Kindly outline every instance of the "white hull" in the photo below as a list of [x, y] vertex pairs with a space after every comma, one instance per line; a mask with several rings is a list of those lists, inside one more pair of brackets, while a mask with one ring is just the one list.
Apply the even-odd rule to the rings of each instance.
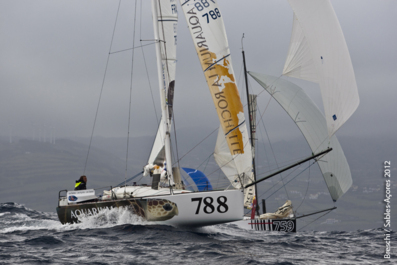
[[[103, 210], [119, 207], [128, 207], [136, 214], [147, 220], [160, 224], [180, 226], [205, 226], [243, 220], [244, 211], [243, 202], [243, 190], [232, 190], [212, 191], [196, 192], [176, 193], [170, 196], [168, 188], [168, 194], [160, 195], [154, 195], [112, 200], [102, 200], [94, 202], [72, 203], [67, 203], [57, 208], [58, 216], [62, 223], [68, 223], [79, 222], [80, 216], [94, 216], [100, 214]], [[65, 197], [60, 200], [65, 200]]]
[[[212, 225], [236, 221], [242, 220], [244, 216], [243, 197], [243, 190], [227, 190], [225, 191], [212, 191], [188, 193], [175, 195], [161, 196], [161, 198], [169, 200], [177, 204], [179, 212], [180, 213], [169, 220], [160, 223], [181, 226], [201, 226]], [[159, 198], [157, 196], [152, 198]]]

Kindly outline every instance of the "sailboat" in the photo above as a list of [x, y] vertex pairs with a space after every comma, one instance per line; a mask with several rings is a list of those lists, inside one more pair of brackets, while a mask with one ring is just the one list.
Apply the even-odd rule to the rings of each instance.
[[[288, 114], [301, 131], [312, 151], [312, 156], [284, 169], [282, 169], [247, 186], [260, 182], [311, 159], [315, 159], [321, 171], [332, 200], [336, 202], [352, 185], [352, 179], [350, 169], [340, 144], [334, 133], [352, 116], [359, 104], [359, 97], [353, 68], [348, 49], [338, 20], [329, 0], [287, 0], [293, 11], [293, 26], [289, 48], [282, 75], [314, 82], [319, 84], [321, 91], [324, 108], [324, 115], [304, 91], [303, 89], [291, 82], [282, 78], [254, 72], [246, 72], [270, 94]], [[252, 214], [250, 223], [253, 228], [261, 230], [296, 231], [296, 219], [336, 209], [336, 207], [321, 210], [308, 214], [297, 216], [293, 213], [291, 200], [289, 200], [274, 213], [265, 213], [259, 216]]]
[[63, 223], [69, 223], [78, 222], [81, 216], [88, 216], [100, 214], [104, 210], [116, 207], [127, 207], [135, 214], [148, 221], [160, 222], [164, 224], [188, 226], [201, 226], [217, 224], [242, 220], [244, 213], [244, 189], [242, 184], [248, 184], [252, 173], [252, 155], [245, 120], [244, 112], [234, 76], [226, 34], [222, 16], [217, 1], [197, 1], [181, 0], [180, 3], [190, 31], [203, 72], [208, 84], [217, 112], [220, 122], [220, 133], [221, 143], [217, 144], [219, 161], [226, 158], [222, 152], [226, 152], [227, 162], [220, 165], [228, 170], [227, 176], [231, 183], [231, 188], [220, 190], [210, 190], [194, 192], [185, 189], [180, 177], [179, 168], [173, 166], [170, 136], [173, 112], [173, 98], [175, 82], [176, 58], [176, 29], [178, 18], [175, 0], [152, 0], [152, 11], [155, 40], [160, 99], [162, 115], [160, 123], [149, 159], [142, 173], [148, 177], [152, 177], [152, 186], [118, 186], [105, 191], [101, 197], [97, 197], [94, 190], [71, 191], [64, 190], [60, 192], [57, 210], [59, 220]]
[[[243, 107], [236, 83], [222, 14], [216, 0], [203, 1], [179, 0], [205, 77], [220, 121], [214, 156], [216, 162], [230, 182], [229, 188], [220, 190], [208, 190], [208, 180], [206, 188], [194, 192], [185, 188], [180, 176], [180, 170], [172, 160], [170, 134], [173, 116], [173, 102], [176, 66], [176, 27], [178, 20], [175, 0], [152, 0], [152, 8], [160, 98], [162, 117], [148, 161], [141, 173], [152, 179], [152, 186], [137, 185], [129, 186], [125, 183], [109, 190], [104, 191], [101, 197], [97, 197], [94, 190], [72, 191], [61, 190], [57, 210], [59, 220], [63, 223], [79, 222], [81, 216], [96, 215], [107, 209], [115, 207], [126, 207], [145, 220], [164, 224], [188, 226], [204, 226], [244, 220], [244, 208], [252, 209], [252, 215], [247, 218], [254, 229], [296, 232], [296, 219], [301, 218], [293, 214], [291, 202], [287, 202], [273, 215], [259, 215], [258, 199], [256, 184], [285, 170], [314, 158], [319, 165], [332, 198], [336, 202], [352, 185], [350, 170], [340, 145], [334, 134], [354, 112], [359, 102], [353, 69], [345, 41], [333, 8], [328, 0], [288, 0], [294, 12], [294, 23], [289, 51], [283, 74], [319, 83], [323, 97], [325, 112], [325, 118], [322, 113], [300, 88], [288, 81], [279, 78], [253, 72], [244, 71], [250, 75], [284, 108], [301, 130], [313, 152], [311, 156], [288, 167], [261, 179], [256, 179], [255, 166], [255, 105], [256, 97], [247, 93], [249, 114], [250, 134], [247, 128]], [[184, 169], [191, 176], [195, 175], [195, 170]], [[206, 176], [200, 176], [201, 181]]]

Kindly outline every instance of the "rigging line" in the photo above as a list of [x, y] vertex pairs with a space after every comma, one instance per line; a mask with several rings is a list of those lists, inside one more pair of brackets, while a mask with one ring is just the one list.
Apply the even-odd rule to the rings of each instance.
[[[165, 40], [164, 25], [163, 21], [165, 21], [162, 19], [163, 17], [163, 12], [161, 11], [161, 7], [160, 0], [158, 0], [159, 8], [161, 19], [159, 20], [157, 18], [157, 22], [161, 21], [161, 30], [163, 34], [163, 40], [159, 40], [159, 41], [163, 41], [164, 45], [164, 49], [165, 59], [166, 63], [165, 64], [167, 68], [168, 81], [171, 81], [170, 74], [170, 70], [168, 68], [167, 50], [167, 44]], [[167, 84], [165, 85], [169, 86], [169, 84]], [[161, 46], [160, 44], [160, 48], [161, 50]]]
[[139, 17], [140, 15], [140, 21], [139, 26], [140, 24], [139, 31], [139, 36], [141, 44], [142, 42], [142, 0], [140, 0], [140, 12]]
[[165, 41], [157, 39], [147, 39], [149, 40], [140, 39], [141, 43], [143, 41], [150, 41], [155, 43], [158, 42], [164, 42], [165, 44]]
[[[128, 181], [125, 182], [129, 182], [137, 177], [143, 173], [143, 171], [140, 172], [136, 174], [132, 177], [126, 180]], [[113, 187], [118, 187], [122, 185], [124, 183], [122, 182], [117, 185]]]
[[[172, 81], [170, 77], [170, 73], [168, 65], [167, 51], [167, 47], [165, 39], [164, 23], [162, 22], [165, 21], [161, 19], [160, 21], [161, 23], [162, 32], [164, 40], [163, 39], [164, 46], [165, 62], [166, 60], [165, 66], [166, 64], [168, 78], [169, 84], [165, 84], [168, 86], [169, 89], [170, 83]], [[161, 7], [160, 0], [158, 0], [160, 15], [162, 19], [163, 17]], [[167, 99], [168, 99], [168, 95], [166, 95]], [[167, 106], [169, 101], [167, 100]], [[161, 44], [160, 47], [161, 49]], [[168, 90], [167, 91], [168, 93]], [[173, 105], [173, 102], [172, 103]]]
[[[265, 142], [262, 130], [259, 130], [262, 140], [264, 151], [265, 155], [268, 168], [270, 169], [270, 166], [268, 154], [267, 154]], [[259, 152], [259, 147], [258, 150]]]
[[[261, 114], [260, 118], [257, 123], [259, 125], [262, 121], [263, 123], [263, 119], [262, 118], [266, 111], [273, 97], [271, 93], [270, 96], [270, 97], [268, 102], [262, 114]], [[280, 75], [277, 79], [272, 82], [270, 86], [272, 85], [281, 78], [282, 75]], [[263, 90], [259, 93], [258, 92], [257, 97], [265, 91], [265, 89]]]
[[207, 162], [204, 168], [203, 172], [205, 172], [207, 166], [209, 162], [210, 157], [208, 157]]
[[[270, 94], [271, 96], [266, 106], [266, 107], [261, 116], [261, 120], [262, 118], [262, 117], [266, 111], [272, 98], [273, 98], [273, 94]], [[329, 139], [330, 138], [326, 137], [325, 138], [318, 146], [313, 152], [314, 154], [323, 143]], [[278, 78], [274, 80], [268, 87], [270, 86], [270, 87], [278, 81], [282, 76], [281, 74], [280, 76], [276, 77]], [[265, 89], [261, 91], [258, 95], [259, 95], [267, 89]], [[294, 119], [291, 119], [295, 122], [293, 123], [296, 123]]]
[[[265, 194], [278, 185], [282, 180], [279, 180], [279, 181], [267, 190], [260, 195], [261, 196]], [[293, 173], [299, 168], [295, 167], [286, 177], [290, 176]], [[294, 178], [296, 177], [305, 171], [308, 168], [306, 168], [296, 176]], [[274, 191], [271, 195], [266, 198], [266, 199], [268, 198], [275, 193]], [[278, 190], [275, 191], [277, 191], [281, 189], [280, 187]], [[284, 183], [283, 184], [284, 186]]]
[[212, 67], [222, 60], [225, 59], [231, 55], [229, 54], [227, 55], [226, 55], [212, 64], [203, 71], [204, 72], [205, 72]]
[[322, 145], [322, 144], [328, 140], [329, 140], [328, 144], [328, 148], [330, 146], [330, 142], [332, 138], [333, 137], [329, 138], [328, 135], [326, 135], [323, 141], [319, 144], [315, 150], [313, 150], [313, 152], [314, 154], [317, 150], [318, 152], [318, 150]]
[[[278, 76], [269, 86], [268, 84], [268, 87], [271, 86], [279, 80], [283, 75]], [[258, 95], [258, 96], [264, 92], [265, 90], [268, 91], [265, 89], [261, 91]]]
[[245, 123], [245, 120], [239, 124], [235, 127], [228, 131], [225, 135], [225, 137], [238, 128]]
[[[278, 185], [281, 181], [280, 179], [279, 181], [267, 190], [258, 196], [259, 197], [263, 196], [265, 194]], [[297, 170], [297, 167], [296, 167], [285, 177], [287, 177]], [[269, 195], [266, 199], [268, 198], [276, 192], [272, 193], [270, 196]], [[306, 170], [308, 168], [305, 168], [300, 174]], [[277, 191], [280, 189], [281, 189], [280, 187]], [[295, 175], [294, 179], [296, 177]]]
[[179, 159], [179, 161], [180, 161], [187, 155], [192, 151], [199, 145], [204, 141], [216, 131], [219, 129], [217, 128], [215, 129], [202, 140], [192, 148]]
[[[166, 98], [166, 107], [168, 111], [166, 112], [170, 117], [170, 112], [169, 103], [173, 104], [173, 100], [169, 101], [168, 98], [168, 94], [170, 86], [171, 81], [169, 68], [168, 65], [167, 51], [167, 47], [165, 39], [165, 35], [163, 19], [162, 11], [161, 7], [160, 0], [158, 0], [159, 10], [159, 14], [160, 12], [161, 20], [157, 19], [157, 22], [161, 21], [161, 27], [163, 40], [160, 40], [160, 36], [159, 35], [160, 50], [161, 48], [161, 42], [165, 43], [164, 44], [165, 63], [167, 71], [168, 80], [168, 84], [166, 84], [166, 92], [167, 92], [165, 96]], [[165, 120], [167, 125], [167, 131], [170, 130], [168, 123], [168, 117], [164, 117]], [[175, 119], [174, 121], [174, 126], [175, 140], [176, 142], [176, 136]], [[171, 113], [171, 118], [170, 122], [172, 122], [173, 117], [174, 113]], [[171, 173], [170, 173], [172, 176], [172, 164], [171, 167]], [[178, 150], [176, 150], [177, 154], [177, 159], [178, 157]], [[178, 168], [179, 166], [179, 160], [178, 162]], [[173, 92], [172, 95], [173, 97]], [[177, 141], [176, 144], [177, 146]]]
[[[228, 164], [233, 161], [240, 155], [243, 153], [240, 153], [235, 156], [237, 157], [231, 157], [233, 158], [226, 163], [221, 166], [219, 166], [219, 168], [210, 173], [208, 176], [211, 175], [217, 171], [221, 169]], [[251, 142], [249, 141], [247, 141], [243, 148], [243, 150], [244, 150], [247, 144]], [[237, 173], [236, 175], [238, 175]]]
[[[151, 45], [156, 43], [154, 42], [149, 44], [138, 46], [141, 47], [145, 68], [146, 74], [148, 81], [150, 91], [153, 105], [154, 113], [155, 111], [156, 120], [157, 124], [159, 124], [159, 120], [156, 109], [156, 106], [153, 93], [149, 75], [146, 59], [143, 47], [146, 46]], [[141, 0], [140, 5], [140, 41], [142, 44], [141, 26], [142, 28], [142, 0]], [[150, 158], [150, 153], [149, 156]]]
[[[276, 163], [277, 169], [280, 169], [275, 155], [274, 150], [271, 143], [268, 133], [266, 129], [265, 123], [263, 121], [263, 114], [260, 118], [260, 120], [259, 124], [263, 124], [262, 125], [265, 131], [270, 147], [274, 158]], [[287, 197], [289, 200], [289, 197], [287, 189], [286, 189], [282, 175], [283, 174], [279, 174], [284, 186]], [[259, 109], [259, 106], [256, 107]]]
[[[300, 157], [296, 159], [287, 160], [281, 163], [280, 166], [287, 166], [303, 159], [307, 157], [308, 156], [304, 156]], [[262, 173], [257, 173], [258, 176], [261, 175], [269, 174], [274, 171], [274, 170], [270, 168], [270, 164], [269, 166], [269, 170], [261, 172]]]
[[88, 160], [88, 159], [92, 143], [93, 136], [96, 125], [97, 118], [99, 110], [99, 108], [103, 92], [105, 80], [109, 63], [110, 56], [110, 52], [112, 48], [115, 32], [119, 14], [121, 2], [121, 0], [119, 0], [119, 3], [116, 15], [115, 23], [114, 24], [112, 36], [106, 63], [105, 68], [105, 70], [102, 82], [100, 93], [95, 115], [94, 122], [92, 129], [89, 145], [88, 149], [84, 168], [83, 173], [84, 176], [86, 171]]
[[[309, 166], [308, 177], [308, 183], [306, 191], [304, 196], [300, 204], [295, 210], [296, 214], [297, 212], [297, 211], [303, 203], [305, 199], [306, 198], [310, 183], [310, 176], [311, 178], [310, 172], [310, 168]], [[310, 161], [309, 162], [310, 164]]]
[[180, 6], [182, 6], [189, 2], [191, 0], [185, 0], [185, 2], [180, 4], [182, 5]]
[[177, 161], [176, 163], [178, 164], [178, 168], [180, 168], [179, 157], [178, 146], [177, 142], [176, 127], [175, 117], [174, 112], [172, 116], [174, 131], [175, 145], [176, 151]]
[[141, 48], [144, 61], [145, 68], [148, 81], [151, 95], [153, 106], [156, 118], [157, 124], [159, 123], [158, 115], [157, 114], [155, 102], [153, 94], [152, 87], [150, 81], [149, 73], [148, 71], [146, 59], [143, 47], [142, 50]]
[[333, 209], [330, 209], [329, 211], [315, 219], [311, 222], [299, 229], [298, 231], [302, 230], [302, 229], [316, 221], [322, 217], [330, 213]]
[[[153, 106], [156, 118], [157, 125], [158, 123], [159, 125], [159, 121], [156, 109], [155, 101], [154, 98], [151, 84], [148, 70], [147, 65], [146, 59], [143, 47], [146, 46], [154, 44], [156, 42], [151, 43], [146, 45], [143, 45], [139, 46], [142, 47], [142, 53], [147, 77], [151, 95]], [[140, 2], [140, 41], [142, 44], [141, 26], [142, 28], [142, 0]]]
[[[132, 86], [134, 63], [134, 57], [135, 53], [134, 52], [135, 50], [133, 49], [132, 51], [131, 64], [130, 83], [130, 90], [129, 107], [128, 122], [127, 143], [126, 158], [125, 177], [125, 186], [126, 184], [127, 175], [128, 165], [129, 149], [129, 145], [131, 117], [132, 96]], [[136, 24], [136, 20], [137, 0], [135, 0], [134, 19], [133, 41], [133, 47], [135, 46], [135, 36]]]
[[112, 55], [113, 54], [119, 53], [132, 50], [139, 48], [140, 48], [151, 45], [155, 44], [155, 42], [151, 43], [138, 46], [131, 48], [121, 50], [108, 53]]
[[209, 160], [214, 153], [213, 152], [196, 168], [199, 169], [206, 161], [210, 161]]
[[[213, 154], [212, 152], [199, 166], [195, 169], [196, 171], [199, 170], [200, 167], [207, 161], [206, 167], [208, 163], [210, 159], [210, 158]], [[201, 180], [205, 178], [203, 177], [199, 178], [197, 179], [200, 180]], [[203, 174], [205, 170], [206, 169], [202, 170], [202, 172]], [[188, 174], [190, 177], [190, 174], [189, 173], [185, 173]], [[206, 176], [204, 173], [205, 176], [206, 178]]]
[[144, 176], [142, 174], [141, 178], [140, 178], [135, 182], [139, 183]]
[[[318, 161], [316, 161], [314, 162], [307, 167], [298, 174], [292, 178], [288, 181], [286, 182], [288, 183], [283, 184], [284, 187], [290, 182], [300, 175], [314, 164]], [[265, 199], [268, 199], [270, 197], [282, 188], [281, 186], [280, 188], [275, 191], [270, 195]], [[291, 173], [286, 176], [288, 176], [292, 174], [297, 168], [295, 168]], [[277, 185], [280, 181], [276, 184]], [[270, 190], [269, 188], [268, 192]], [[265, 194], [267, 192], [266, 190]], [[273, 188], [275, 185], [272, 187]]]

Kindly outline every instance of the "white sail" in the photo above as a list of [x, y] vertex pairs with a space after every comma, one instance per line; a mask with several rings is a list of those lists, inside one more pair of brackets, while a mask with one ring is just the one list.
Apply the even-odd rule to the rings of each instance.
[[162, 164], [166, 158], [165, 151], [166, 131], [170, 131], [171, 127], [173, 107], [174, 88], [175, 84], [176, 66], [177, 27], [178, 19], [176, 0], [153, 0], [153, 15], [155, 35], [159, 49], [157, 56], [161, 66], [159, 70], [160, 98], [162, 110], [166, 109], [162, 116], [161, 120], [149, 158], [148, 164]]
[[[252, 156], [248, 155], [231, 155], [225, 136], [221, 127], [220, 127], [218, 131], [218, 135], [214, 153], [215, 160], [225, 175], [236, 189], [253, 182], [252, 167]], [[251, 154], [251, 146], [248, 137], [245, 137], [243, 141], [245, 142], [244, 149], [244, 154]], [[243, 135], [249, 136], [245, 130]], [[246, 126], [242, 128], [246, 130]], [[240, 174], [244, 172], [244, 175]]]
[[246, 126], [244, 112], [235, 80], [226, 33], [221, 12], [218, 5], [215, 0], [204, 1], [180, 0], [181, 4], [199, 59], [204, 74], [214, 102], [221, 125], [215, 151], [215, 157], [219, 165], [228, 177], [232, 184], [236, 187], [241, 187], [236, 181], [240, 177], [251, 175], [252, 167], [252, 160], [251, 147]]
[[324, 116], [312, 100], [306, 94], [301, 88], [291, 82], [268, 75], [248, 72], [284, 109], [289, 115], [300, 129], [307, 141], [313, 153], [318, 153], [325, 150], [330, 146], [333, 150], [317, 161], [322, 172], [332, 198], [335, 201], [341, 197], [352, 185], [352, 179], [350, 169], [342, 149], [335, 135], [330, 138], [328, 137], [327, 126]]
[[294, 11], [294, 21], [293, 28], [289, 50], [286, 62], [284, 67], [283, 74], [289, 76], [316, 82], [320, 84], [328, 130], [328, 135], [331, 137], [350, 117], [355, 111], [359, 104], [359, 99], [355, 77], [348, 49], [338, 20], [331, 4], [329, 0], [287, 0]]
[[163, 163], [165, 160], [165, 147], [164, 149], [165, 141], [165, 133], [164, 126], [162, 126], [165, 122], [163, 117], [161, 117], [160, 125], [157, 131], [157, 132], [148, 161], [148, 164], [155, 164], [159, 165]]

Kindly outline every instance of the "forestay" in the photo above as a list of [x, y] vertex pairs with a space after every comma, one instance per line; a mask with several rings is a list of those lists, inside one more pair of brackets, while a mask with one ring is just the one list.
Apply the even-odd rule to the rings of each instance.
[[318, 153], [325, 150], [330, 146], [333, 150], [317, 161], [322, 172], [332, 198], [335, 201], [341, 197], [352, 185], [352, 179], [348, 163], [341, 147], [335, 135], [330, 138], [328, 137], [327, 126], [324, 116], [312, 100], [306, 94], [303, 89], [288, 81], [264, 74], [249, 72], [252, 77], [280, 104], [293, 120], [302, 132], [308, 143], [313, 153]]
[[319, 83], [321, 90], [329, 136], [331, 137], [349, 118], [357, 108], [359, 104], [359, 99], [355, 77], [348, 49], [338, 20], [331, 4], [329, 0], [287, 0], [294, 11], [293, 27], [288, 55], [284, 67], [283, 74], [289, 76], [303, 79]]
[[181, 4], [195, 47], [197, 54], [215, 105], [220, 123], [220, 129], [216, 149], [215, 159], [235, 187], [242, 187], [238, 182], [238, 176], [242, 177], [251, 175], [252, 167], [252, 162], [251, 147], [246, 126], [244, 112], [235, 80], [233, 71], [228, 43], [222, 16], [218, 5], [215, 0], [205, 1], [180, 0]]
[[159, 55], [161, 63], [160, 93], [162, 108], [167, 107], [168, 117], [162, 116], [160, 123], [148, 162], [150, 164], [162, 164], [165, 159], [165, 152], [164, 148], [165, 142], [166, 128], [163, 124], [168, 124], [168, 132], [171, 128], [173, 108], [173, 102], [175, 81], [176, 69], [176, 56], [177, 34], [177, 25], [178, 21], [177, 6], [176, 0], [156, 0], [152, 2], [157, 6], [152, 10], [155, 10], [154, 19], [154, 23], [157, 23], [155, 36], [158, 36], [158, 41], [160, 45], [160, 53]]

